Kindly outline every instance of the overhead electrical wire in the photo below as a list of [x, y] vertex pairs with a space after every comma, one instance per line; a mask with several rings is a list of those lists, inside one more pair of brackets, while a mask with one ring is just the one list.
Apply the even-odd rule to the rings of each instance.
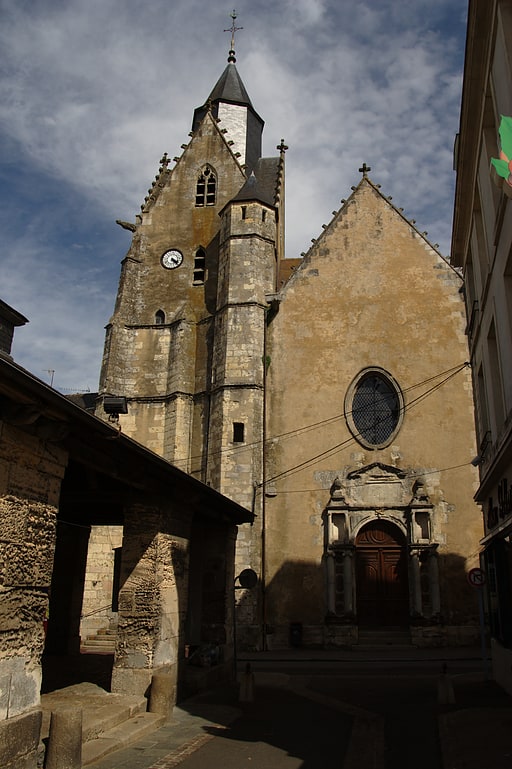
[[[409, 473], [405, 472], [405, 477], [411, 479], [439, 473], [443, 473], [454, 470], [460, 469], [472, 464], [471, 461], [444, 468], [438, 468], [430, 470], [423, 470], [420, 472], [413, 472]], [[318, 492], [320, 488], [316, 487], [315, 488], [301, 489], [285, 489], [279, 491], [279, 495], [301, 493]], [[356, 483], [351, 484], [355, 488], [364, 486], [367, 482]], [[257, 488], [261, 489], [262, 485]]]
[[[279, 473], [272, 477], [266, 479], [266, 485], [293, 474], [306, 467], [316, 463], [326, 457], [339, 452], [343, 448], [351, 443], [355, 440], [355, 436], [351, 436], [342, 442], [290, 468]], [[416, 398], [408, 404], [403, 406], [401, 413], [405, 413], [418, 404], [425, 398], [441, 387], [448, 381], [465, 368], [469, 364], [465, 363], [458, 367], [447, 371], [448, 376], [443, 380], [427, 391]], [[263, 484], [258, 484], [259, 488]]]
[[[443, 376], [447, 377], [411, 401], [402, 408], [401, 413], [404, 413], [442, 386], [453, 377], [469, 366], [469, 362], [465, 362], [412, 385], [402, 391], [407, 393], [436, 380]], [[266, 441], [267, 445], [272, 442], [298, 436], [310, 431], [344, 418], [353, 412], [345, 411], [327, 418], [277, 435], [267, 437]], [[245, 443], [241, 445], [224, 447], [215, 451], [208, 451], [208, 457], [210, 458], [227, 453], [241, 453], [255, 448], [262, 445], [262, 439], [249, 443]], [[198, 454], [187, 458], [183, 457], [174, 459], [175, 463], [202, 459], [203, 454]], [[354, 438], [350, 437], [341, 444], [329, 450], [339, 449], [346, 443], [351, 443]]]

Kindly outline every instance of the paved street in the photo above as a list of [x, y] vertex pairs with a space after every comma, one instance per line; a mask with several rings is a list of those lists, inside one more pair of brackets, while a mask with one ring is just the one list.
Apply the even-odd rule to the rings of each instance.
[[[347, 659], [330, 659], [320, 653], [314, 659], [261, 656], [250, 661], [255, 679], [254, 702], [239, 702], [236, 687], [223, 687], [181, 703], [173, 722], [147, 738], [94, 764], [94, 769], [226, 769], [380, 769], [510, 769], [512, 758], [509, 737], [512, 727], [512, 701], [493, 681], [485, 681], [478, 655], [445, 660], [434, 655], [421, 659], [365, 659], [347, 655]], [[439, 703], [439, 692], [445, 693], [454, 689], [455, 703]], [[448, 678], [442, 676], [443, 664], [448, 665]], [[243, 679], [244, 662], [240, 663], [240, 674]]]

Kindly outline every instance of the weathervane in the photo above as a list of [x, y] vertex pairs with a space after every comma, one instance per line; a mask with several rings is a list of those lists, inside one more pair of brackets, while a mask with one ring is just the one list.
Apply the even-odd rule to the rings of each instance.
[[223, 31], [226, 32], [231, 32], [231, 48], [229, 52], [228, 61], [230, 63], [236, 63], [235, 52], [235, 32], [239, 30], [243, 29], [243, 27], [235, 27], [235, 21], [237, 17], [235, 9], [234, 8], [230, 16], [232, 20], [232, 24], [230, 28]]

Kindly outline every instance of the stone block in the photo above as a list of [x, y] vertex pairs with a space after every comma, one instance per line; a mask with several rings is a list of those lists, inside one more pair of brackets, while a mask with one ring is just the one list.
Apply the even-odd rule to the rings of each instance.
[[8, 712], [10, 716], [17, 716], [39, 705], [40, 701], [40, 692], [42, 676], [40, 666], [35, 667], [31, 670], [26, 670], [24, 663], [19, 669], [12, 672], [10, 684]]
[[138, 669], [114, 667], [112, 673], [111, 688], [113, 692], [136, 695], [148, 696], [153, 672], [153, 669], [149, 668]]
[[27, 713], [22, 714], [15, 717], [0, 721], [0, 766], [4, 769], [23, 769], [36, 766], [42, 716], [42, 709], [34, 709]]
[[0, 720], [6, 719], [8, 715], [9, 698], [10, 690], [10, 685], [11, 677], [10, 673], [2, 673], [0, 676]]

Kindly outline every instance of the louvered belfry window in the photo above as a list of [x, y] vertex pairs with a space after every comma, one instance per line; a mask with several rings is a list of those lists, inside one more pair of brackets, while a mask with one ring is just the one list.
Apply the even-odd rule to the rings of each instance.
[[206, 272], [206, 254], [203, 248], [199, 248], [196, 252], [194, 260], [193, 281], [194, 285], [199, 285], [204, 284], [205, 280]]
[[207, 165], [202, 170], [198, 178], [196, 189], [196, 206], [207, 206], [214, 205], [216, 201], [216, 191], [217, 181], [215, 173], [211, 167]]

